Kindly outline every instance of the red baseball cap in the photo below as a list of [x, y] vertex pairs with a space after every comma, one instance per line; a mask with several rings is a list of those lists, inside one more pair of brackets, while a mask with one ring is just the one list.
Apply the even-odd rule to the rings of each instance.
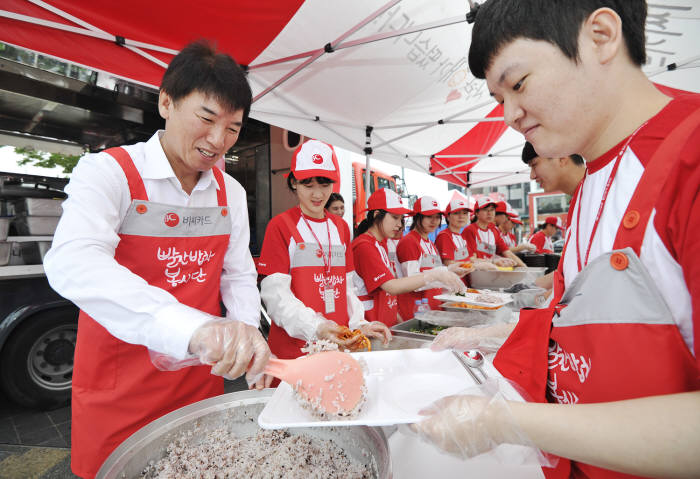
[[557, 227], [558, 229], [563, 230], [562, 222], [560, 217], [552, 216], [550, 216], [545, 219], [545, 224], [551, 224]]
[[391, 189], [381, 188], [373, 193], [368, 200], [368, 205], [365, 211], [370, 210], [383, 210], [393, 214], [398, 214], [403, 215], [408, 214], [412, 214], [412, 210], [404, 207], [398, 194]]
[[492, 205], [497, 206], [497, 202], [493, 199], [487, 196], [476, 201], [476, 203], [474, 207], [474, 211], [484, 208], [490, 205]]
[[507, 207], [505, 213], [511, 218], [518, 218], [519, 216], [519, 214], [512, 208], [510, 204], [506, 203]]
[[297, 180], [302, 180], [314, 177], [325, 177], [339, 184], [339, 179], [338, 162], [336, 154], [332, 146], [321, 141], [312, 139], [305, 142], [296, 149], [292, 157], [291, 170]]
[[421, 214], [425, 216], [430, 216], [438, 213], [442, 213], [439, 207], [437, 200], [429, 196], [425, 196], [418, 199], [415, 203], [413, 209], [413, 214]]
[[507, 210], [509, 205], [504, 201], [498, 201], [496, 204], [496, 213], [507, 213]]
[[466, 210], [472, 213], [472, 210], [463, 199], [459, 198], [453, 198], [448, 204], [445, 210], [444, 209], [444, 214], [447, 215], [454, 212], [462, 210]]
[[523, 223], [519, 216], [518, 215], [512, 216], [509, 215], [509, 219], [514, 223], [519, 225], [523, 225]]

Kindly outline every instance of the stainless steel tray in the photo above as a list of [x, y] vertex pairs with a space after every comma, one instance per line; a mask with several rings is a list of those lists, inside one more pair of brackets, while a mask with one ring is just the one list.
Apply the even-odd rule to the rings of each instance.
[[61, 216], [62, 212], [62, 206], [63, 199], [39, 198], [24, 198], [15, 201], [15, 210], [16, 214], [20, 214], [34, 216]]
[[[258, 431], [257, 417], [272, 394], [272, 388], [260, 391], [242, 391], [223, 395], [197, 402], [174, 411], [148, 424], [132, 435], [113, 451], [100, 468], [96, 477], [100, 479], [122, 479], [139, 478], [150, 461], [157, 461], [165, 456], [167, 446], [183, 432], [194, 430], [195, 426], [200, 426], [193, 434], [193, 440], [213, 429], [225, 426], [242, 438], [253, 435]], [[304, 434], [321, 439], [330, 439], [345, 450], [348, 456], [359, 462], [369, 465], [374, 471], [374, 478], [387, 479], [392, 477], [390, 457], [386, 438], [381, 428], [361, 426], [348, 427], [308, 428], [291, 428], [287, 430], [292, 434]]]
[[396, 325], [390, 328], [392, 332], [395, 336], [400, 337], [419, 339], [425, 341], [431, 341], [437, 336], [427, 333], [422, 333], [410, 331], [412, 329], [434, 328], [439, 327], [415, 318]]
[[22, 215], [15, 217], [13, 224], [17, 231], [18, 235], [53, 235], [55, 231], [60, 218], [56, 216], [31, 216]]

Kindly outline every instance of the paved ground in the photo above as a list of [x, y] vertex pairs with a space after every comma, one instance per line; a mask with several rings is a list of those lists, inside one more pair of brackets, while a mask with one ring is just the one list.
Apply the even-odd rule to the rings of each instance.
[[[73, 479], [78, 477], [70, 472], [70, 442], [71, 418], [69, 406], [49, 411], [40, 411], [23, 408], [10, 402], [0, 393], [0, 479]], [[226, 382], [225, 391], [230, 392], [247, 389], [245, 380]]]

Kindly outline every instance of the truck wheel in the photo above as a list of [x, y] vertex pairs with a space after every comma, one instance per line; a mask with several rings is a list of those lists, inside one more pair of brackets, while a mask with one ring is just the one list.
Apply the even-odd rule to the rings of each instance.
[[67, 404], [70, 398], [73, 368], [73, 358], [77, 334], [77, 308], [63, 307], [37, 313], [25, 319], [6, 341], [0, 362], [0, 377], [3, 390], [10, 399], [19, 404], [35, 408], [49, 409]]

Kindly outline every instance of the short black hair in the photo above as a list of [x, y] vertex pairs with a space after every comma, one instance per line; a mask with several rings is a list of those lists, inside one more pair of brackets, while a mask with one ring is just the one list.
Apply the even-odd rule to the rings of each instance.
[[304, 184], [309, 184], [315, 178], [318, 183], [322, 185], [328, 184], [335, 183], [334, 181], [326, 177], [314, 177], [308, 178], [301, 180], [297, 180], [294, 176], [293, 172], [290, 172], [287, 177], [287, 184], [288, 188], [292, 191], [296, 191], [296, 188], [291, 181], [295, 180], [299, 183]]
[[213, 45], [204, 39], [189, 44], [178, 53], [171, 61], [163, 77], [160, 89], [165, 92], [176, 102], [193, 92], [197, 91], [214, 98], [225, 108], [230, 111], [243, 110], [243, 122], [247, 119], [252, 101], [252, 91], [243, 70], [232, 57], [225, 53], [217, 52]]
[[645, 41], [645, 24], [647, 13], [646, 0], [488, 0], [479, 6], [475, 19], [468, 59], [470, 70], [475, 77], [483, 79], [494, 58], [502, 48], [518, 38], [546, 41], [558, 47], [566, 57], [576, 62], [579, 58], [578, 45], [578, 38], [582, 24], [597, 9], [607, 7], [615, 11], [621, 18], [623, 36], [630, 58], [636, 65], [641, 66], [646, 62]]
[[341, 194], [336, 192], [332, 192], [325, 206], [325, 209], [328, 209], [333, 202], [338, 201], [342, 202], [343, 204], [345, 203], [343, 198]]
[[[530, 142], [526, 142], [523, 148], [521, 155], [522, 160], [525, 164], [529, 165], [534, 158], [539, 156]], [[580, 166], [584, 164], [584, 160], [579, 154], [573, 154], [568, 156], [575, 165]]]
[[529, 165], [532, 160], [533, 159], [538, 156], [533, 146], [530, 142], [526, 142], [523, 148], [521, 155], [522, 160], [525, 164]]

